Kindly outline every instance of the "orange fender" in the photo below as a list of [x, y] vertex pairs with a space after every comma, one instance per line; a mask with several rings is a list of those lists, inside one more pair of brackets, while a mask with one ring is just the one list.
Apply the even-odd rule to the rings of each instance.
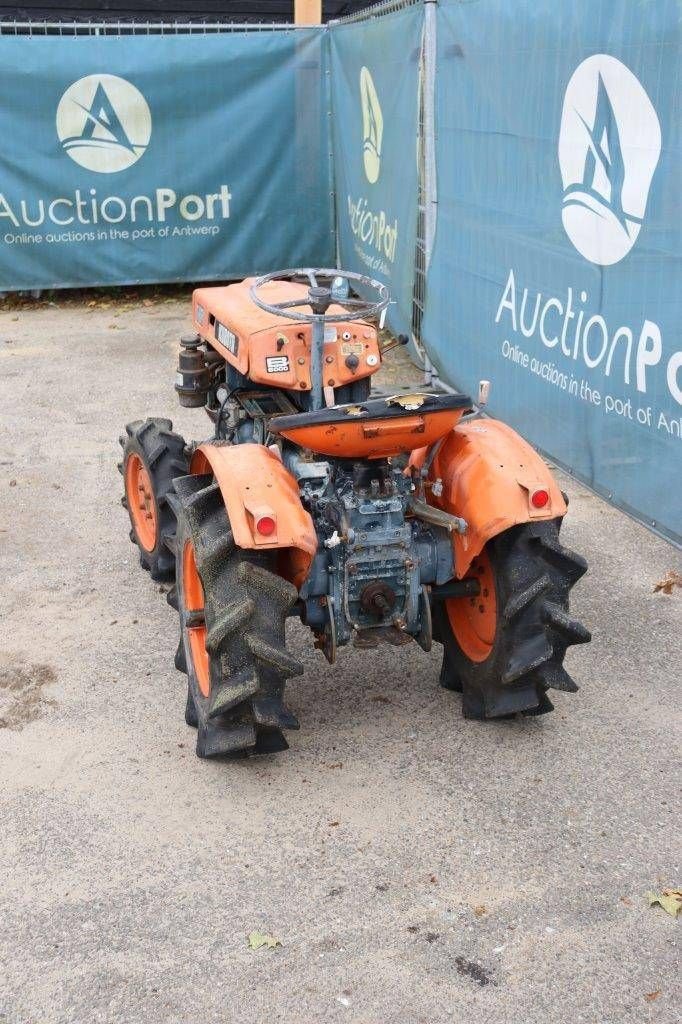
[[[453, 534], [456, 576], [461, 579], [466, 575], [471, 563], [490, 539], [515, 525], [532, 521], [550, 520], [565, 515], [567, 508], [561, 492], [548, 467], [534, 449], [510, 427], [502, 422], [485, 418], [459, 424], [446, 438], [435, 455], [425, 486], [428, 503], [465, 519], [469, 525], [465, 534]], [[530, 497], [536, 490], [545, 490], [550, 497], [542, 509], [534, 507]], [[427, 447], [412, 452], [410, 464], [418, 468], [422, 467], [428, 455]], [[438, 496], [432, 493], [431, 487], [438, 478], [442, 481], [442, 491]]]
[[[283, 465], [279, 456], [264, 446], [250, 443], [235, 445], [220, 443], [206, 443], [199, 446], [192, 457], [190, 468], [192, 475], [212, 472], [219, 486], [227, 510], [236, 545], [245, 549], [282, 550], [278, 565], [279, 572], [299, 589], [307, 577], [318, 544], [312, 518], [302, 505], [296, 480]], [[267, 521], [269, 533], [258, 532], [257, 525], [260, 520]]]

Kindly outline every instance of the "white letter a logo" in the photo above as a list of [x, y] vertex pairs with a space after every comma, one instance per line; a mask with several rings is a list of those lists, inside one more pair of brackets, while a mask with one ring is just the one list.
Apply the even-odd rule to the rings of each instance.
[[378, 179], [380, 171], [380, 165], [383, 130], [383, 117], [375, 86], [371, 75], [367, 67], [363, 66], [360, 72], [360, 88], [363, 123], [363, 158], [365, 174], [370, 184], [374, 184]]
[[583, 61], [575, 71], [567, 86], [563, 108], [558, 153], [564, 188], [562, 218], [565, 230], [576, 249], [588, 260], [602, 266], [613, 265], [625, 257], [635, 243], [643, 222], [649, 191], [661, 150], [661, 133], [657, 114], [641, 83], [623, 63], [610, 55], [596, 54]]

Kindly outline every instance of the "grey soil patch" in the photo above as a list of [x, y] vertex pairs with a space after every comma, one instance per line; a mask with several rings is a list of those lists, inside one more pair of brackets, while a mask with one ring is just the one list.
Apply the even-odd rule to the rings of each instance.
[[41, 717], [44, 707], [56, 707], [56, 701], [43, 695], [43, 687], [53, 684], [56, 680], [56, 674], [50, 666], [45, 664], [31, 664], [19, 659], [0, 666], [0, 729], [8, 729], [19, 732], [28, 724]]
[[494, 982], [483, 966], [478, 963], [470, 961], [459, 955], [455, 960], [458, 973], [469, 977], [476, 982], [479, 986], [483, 987]]

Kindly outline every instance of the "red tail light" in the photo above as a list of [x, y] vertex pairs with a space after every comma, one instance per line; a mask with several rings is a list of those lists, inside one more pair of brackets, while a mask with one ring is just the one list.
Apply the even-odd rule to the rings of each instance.
[[270, 536], [276, 531], [276, 520], [270, 516], [264, 515], [259, 518], [256, 523], [256, 531], [263, 536]]
[[531, 495], [531, 504], [536, 508], [540, 509], [545, 507], [549, 501], [549, 492], [544, 489], [536, 489]]

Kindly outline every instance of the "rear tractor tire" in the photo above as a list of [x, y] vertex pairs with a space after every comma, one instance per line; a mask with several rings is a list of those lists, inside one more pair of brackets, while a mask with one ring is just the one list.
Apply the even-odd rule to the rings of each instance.
[[175, 576], [175, 560], [165, 541], [175, 532], [175, 516], [167, 499], [175, 477], [187, 474], [189, 465], [185, 441], [180, 435], [173, 433], [171, 420], [163, 418], [149, 418], [128, 424], [118, 440], [124, 452], [118, 467], [124, 478], [124, 495], [121, 500], [129, 515], [131, 525], [130, 540], [138, 546], [141, 566], [149, 572], [153, 580], [160, 582], [172, 581]]
[[550, 688], [572, 693], [579, 689], [562, 665], [568, 646], [590, 641], [590, 632], [569, 614], [569, 591], [588, 569], [585, 560], [560, 544], [556, 522], [519, 525], [492, 539], [474, 561], [467, 576], [479, 578], [480, 590], [478, 597], [457, 597], [434, 603], [434, 621], [444, 647], [441, 686], [463, 693], [462, 710], [465, 718], [481, 720], [506, 717], [518, 713], [536, 715], [554, 710], [546, 692]]
[[171, 542], [176, 554], [177, 575], [175, 591], [182, 633], [174, 664], [189, 676], [185, 721], [198, 729], [196, 752], [202, 758], [275, 752], [289, 748], [282, 730], [299, 728], [298, 721], [282, 702], [286, 679], [302, 673], [302, 666], [285, 648], [285, 624], [288, 612], [298, 597], [296, 588], [276, 572], [277, 551], [242, 550], [236, 546], [218, 484], [211, 475], [187, 475], [175, 481], [171, 503], [177, 514], [177, 533]]

